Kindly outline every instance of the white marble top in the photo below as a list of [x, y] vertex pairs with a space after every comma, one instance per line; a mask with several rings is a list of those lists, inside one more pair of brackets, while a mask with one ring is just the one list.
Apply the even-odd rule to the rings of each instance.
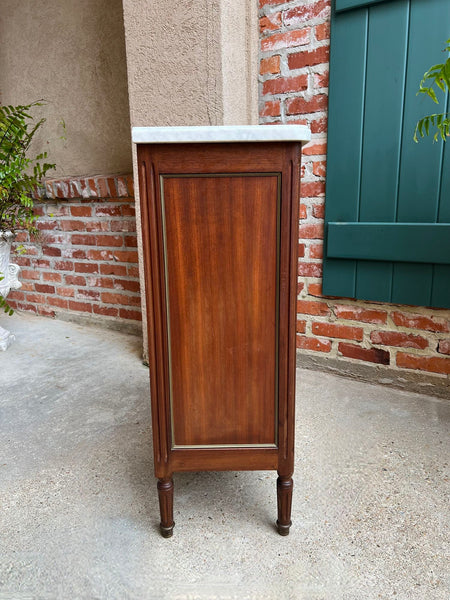
[[305, 143], [311, 139], [311, 134], [309, 128], [303, 125], [250, 125], [246, 126], [192, 126], [170, 127], [132, 127], [132, 141], [137, 144], [142, 143], [189, 143], [208, 142], [212, 143], [219, 142], [270, 142], [295, 141]]

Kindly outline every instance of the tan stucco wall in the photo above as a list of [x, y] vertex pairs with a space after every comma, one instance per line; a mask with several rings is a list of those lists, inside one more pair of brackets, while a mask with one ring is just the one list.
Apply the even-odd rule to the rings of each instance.
[[[54, 176], [130, 172], [132, 164], [125, 50], [122, 9], [122, 0], [29, 0], [0, 0], [0, 82], [1, 102], [7, 104], [27, 103], [44, 97], [49, 104], [38, 112], [47, 118], [39, 142], [48, 150], [50, 159], [58, 165]], [[60, 123], [65, 122], [65, 131]], [[64, 133], [66, 140], [60, 139]]]
[[[123, 0], [131, 123], [134, 126], [258, 124], [257, 88], [258, 34], [257, 0], [166, 0], [162, 2], [150, 2], [146, 0]], [[145, 299], [143, 295], [142, 302], [144, 345], [144, 358], [148, 355]], [[142, 244], [138, 225], [138, 245], [142, 291], [144, 287], [142, 261]], [[139, 190], [135, 185], [137, 223], [140, 224]], [[136, 154], [133, 148], [134, 175], [137, 183]]]
[[123, 0], [126, 41], [131, 120], [132, 125], [208, 125], [257, 123], [257, 56], [258, 52], [257, 9], [256, 0], [166, 0], [162, 2], [150, 2], [146, 0]]

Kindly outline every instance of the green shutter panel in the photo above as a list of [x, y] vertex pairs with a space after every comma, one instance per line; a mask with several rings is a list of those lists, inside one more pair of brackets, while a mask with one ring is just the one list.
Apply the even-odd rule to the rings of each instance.
[[[437, 110], [429, 98], [415, 95], [423, 74], [431, 65], [446, 60], [441, 49], [450, 35], [450, 0], [336, 0], [333, 6], [331, 40], [326, 210], [326, 230], [323, 289], [326, 295], [427, 306], [450, 307], [450, 141], [434, 143], [429, 137], [416, 144], [412, 138], [418, 118]], [[440, 103], [439, 112], [446, 110], [445, 103]]]
[[378, 3], [385, 1], [390, 1], [388, 0], [336, 0], [335, 7], [336, 13], [339, 12], [357, 7], [361, 7], [370, 5]]

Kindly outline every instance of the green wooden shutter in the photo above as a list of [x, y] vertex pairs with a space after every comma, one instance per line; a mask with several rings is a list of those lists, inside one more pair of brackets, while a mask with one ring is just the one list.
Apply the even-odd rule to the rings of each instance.
[[450, 141], [434, 143], [429, 137], [416, 144], [413, 140], [415, 124], [420, 117], [433, 112], [448, 110], [448, 98], [438, 107], [428, 98], [416, 94], [422, 75], [431, 66], [448, 58], [441, 50], [450, 35], [450, 0], [334, 0], [332, 14], [326, 208], [326, 229], [323, 292], [328, 295], [423, 306], [450, 307]]

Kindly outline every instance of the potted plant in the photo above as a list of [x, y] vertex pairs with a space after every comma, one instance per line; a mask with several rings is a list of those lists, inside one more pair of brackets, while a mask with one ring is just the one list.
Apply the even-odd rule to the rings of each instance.
[[[43, 105], [42, 100], [27, 105], [9, 106], [0, 105], [0, 308], [9, 314], [13, 312], [5, 300], [10, 289], [20, 287], [18, 276], [19, 266], [10, 264], [11, 245], [18, 230], [27, 230], [32, 236], [37, 234], [36, 222], [37, 216], [34, 211], [33, 193], [47, 172], [56, 165], [45, 162], [47, 152], [29, 156], [29, 148], [34, 136], [46, 119], [35, 121], [29, 111], [34, 107]], [[0, 327], [0, 349], [5, 350], [14, 337], [8, 332]]]

